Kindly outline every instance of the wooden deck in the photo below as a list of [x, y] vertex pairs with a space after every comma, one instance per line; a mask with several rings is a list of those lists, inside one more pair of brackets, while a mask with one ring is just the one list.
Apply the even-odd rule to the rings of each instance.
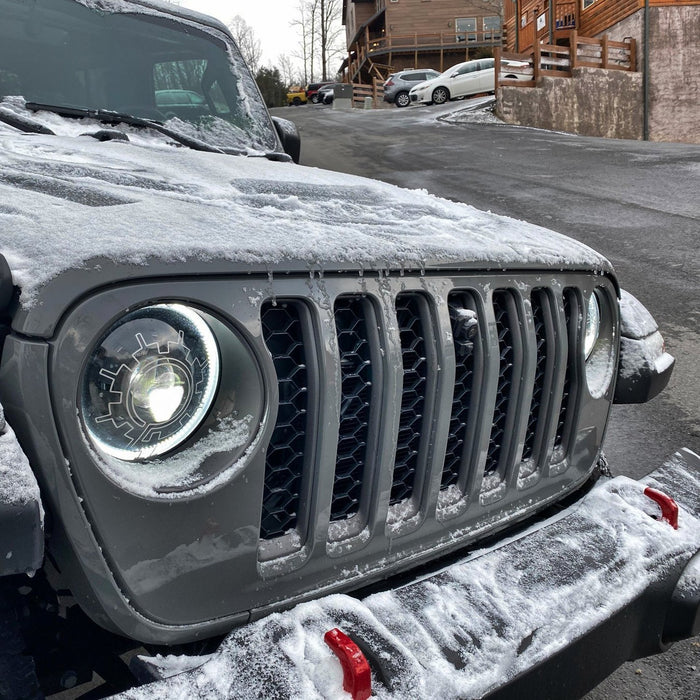
[[395, 56], [413, 54], [413, 65], [418, 67], [420, 54], [433, 54], [439, 56], [439, 71], [444, 71], [451, 65], [460, 61], [469, 60], [469, 50], [478, 47], [497, 47], [502, 45], [501, 31], [483, 30], [468, 32], [459, 40], [454, 30], [450, 32], [396, 35], [392, 34], [374, 38], [366, 35], [363, 41], [354, 44], [345, 64], [350, 81], [354, 83], [363, 72], [380, 79], [386, 79], [389, 73], [393, 72], [392, 63]]

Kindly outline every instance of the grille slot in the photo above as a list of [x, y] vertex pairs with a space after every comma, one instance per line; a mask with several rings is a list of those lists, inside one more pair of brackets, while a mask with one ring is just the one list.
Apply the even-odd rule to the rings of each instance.
[[572, 407], [575, 403], [576, 393], [577, 354], [578, 334], [578, 320], [580, 312], [578, 305], [578, 298], [575, 290], [571, 288], [564, 289], [562, 301], [564, 316], [565, 342], [567, 353], [566, 369], [560, 410], [556, 430], [553, 459], [555, 463], [563, 460], [566, 456], [568, 449], [568, 437], [571, 431]]
[[277, 420], [266, 454], [264, 489], [260, 534], [262, 539], [269, 539], [280, 536], [297, 525], [307, 449], [307, 426], [309, 383], [306, 343], [303, 320], [304, 305], [299, 302], [282, 302], [275, 304], [265, 303], [260, 311], [263, 337], [272, 357], [278, 381], [279, 401]]
[[514, 364], [516, 360], [516, 331], [519, 327], [514, 298], [511, 292], [507, 290], [499, 290], [493, 293], [493, 308], [498, 339], [499, 369], [498, 382], [490, 436], [484, 474], [488, 475], [496, 473], [506, 452], [508, 436], [507, 432], [514, 389], [513, 384]]
[[541, 437], [543, 426], [541, 420], [545, 415], [546, 408], [545, 404], [546, 398], [545, 391], [548, 372], [551, 372], [551, 363], [555, 356], [554, 340], [552, 334], [548, 332], [547, 317], [550, 312], [550, 307], [547, 292], [541, 288], [532, 291], [531, 304], [535, 338], [536, 353], [535, 374], [533, 385], [533, 389], [522, 456], [523, 461], [534, 459], [537, 439]]
[[359, 509], [369, 445], [370, 415], [373, 398], [373, 370], [372, 351], [368, 335], [368, 318], [373, 318], [371, 303], [365, 298], [357, 296], [336, 299], [334, 313], [341, 369], [340, 419], [334, 484], [331, 508], [331, 522], [355, 516]]
[[448, 304], [456, 362], [455, 381], [447, 445], [441, 482], [441, 489], [457, 484], [469, 455], [468, 435], [471, 427], [470, 418], [475, 410], [474, 386], [476, 357], [482, 340], [476, 313], [477, 306], [473, 295], [468, 292], [456, 292], [449, 295]]
[[403, 293], [396, 297], [396, 313], [401, 345], [403, 372], [403, 385], [398, 438], [395, 459], [390, 504], [394, 505], [411, 497], [413, 493], [422, 437], [428, 380], [428, 366], [426, 344], [427, 313], [425, 299], [419, 294]]

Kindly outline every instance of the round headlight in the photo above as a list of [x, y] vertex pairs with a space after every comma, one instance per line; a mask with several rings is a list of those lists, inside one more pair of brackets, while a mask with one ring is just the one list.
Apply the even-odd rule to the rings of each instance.
[[219, 350], [214, 334], [200, 314], [192, 308], [179, 304], [160, 304], [143, 308], [126, 315], [111, 327], [96, 346], [87, 364], [83, 379], [81, 410], [86, 431], [97, 448], [105, 454], [127, 461], [142, 460], [168, 452], [184, 442], [202, 423], [213, 403], [220, 376]]
[[589, 358], [599, 338], [601, 321], [600, 306], [596, 294], [592, 293], [588, 301], [585, 325], [584, 340], [584, 350], [586, 361]]

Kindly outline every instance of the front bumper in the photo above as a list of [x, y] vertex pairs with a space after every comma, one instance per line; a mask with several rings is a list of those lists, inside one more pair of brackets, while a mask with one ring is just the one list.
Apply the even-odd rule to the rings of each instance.
[[[143, 679], [164, 679], [126, 693], [125, 698], [205, 697], [209, 698], [342, 697], [343, 676], [340, 665], [324, 642], [324, 633], [339, 627], [362, 648], [372, 668], [373, 693], [377, 697], [446, 698], [579, 697], [626, 660], [662, 651], [670, 640], [697, 633], [700, 583], [697, 573], [700, 542], [700, 457], [683, 449], [640, 484], [625, 477], [603, 480], [577, 504], [488, 550], [477, 551], [437, 573], [398, 588], [359, 599], [335, 594], [259, 620], [231, 633], [212, 657], [139, 660], [135, 666]], [[677, 530], [655, 517], [658, 506], [643, 494], [646, 484], [672, 495], [681, 507]]]

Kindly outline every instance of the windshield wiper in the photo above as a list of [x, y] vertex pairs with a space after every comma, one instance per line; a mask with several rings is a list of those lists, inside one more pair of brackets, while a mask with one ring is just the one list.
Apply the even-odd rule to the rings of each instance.
[[33, 133], [49, 135], [56, 135], [53, 131], [40, 123], [22, 116], [11, 110], [0, 105], [0, 121], [26, 133]]
[[[227, 149], [226, 151], [173, 130], [154, 120], [139, 117], [110, 110], [98, 109], [79, 108], [31, 102], [26, 102], [25, 107], [33, 112], [42, 111], [48, 111], [64, 116], [79, 118], [92, 118], [106, 123], [115, 124], [122, 123], [138, 127], [149, 128], [164, 134], [178, 143], [194, 150], [216, 153], [232, 153], [233, 151]], [[234, 153], [240, 155], [245, 155], [244, 151]]]

